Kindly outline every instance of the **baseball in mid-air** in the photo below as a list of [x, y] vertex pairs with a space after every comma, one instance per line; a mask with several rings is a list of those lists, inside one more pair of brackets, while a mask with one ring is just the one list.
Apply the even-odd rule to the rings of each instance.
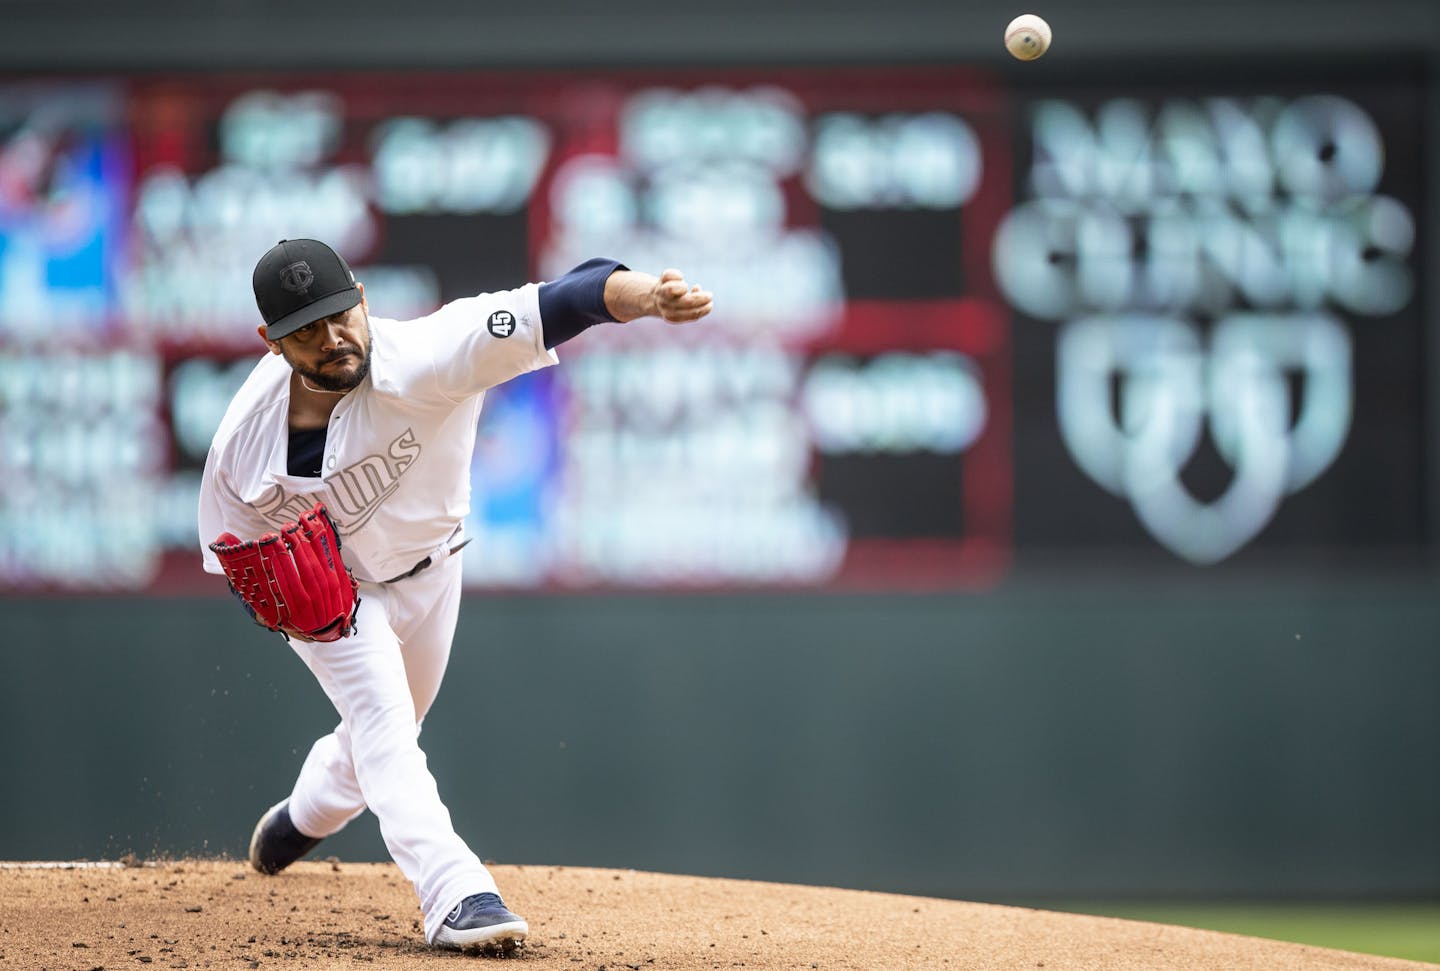
[[1004, 36], [1005, 46], [1012, 55], [1018, 59], [1027, 61], [1037, 59], [1047, 51], [1051, 43], [1052, 33], [1049, 24], [1042, 18], [1033, 14], [1023, 14], [1013, 19], [1007, 27]]

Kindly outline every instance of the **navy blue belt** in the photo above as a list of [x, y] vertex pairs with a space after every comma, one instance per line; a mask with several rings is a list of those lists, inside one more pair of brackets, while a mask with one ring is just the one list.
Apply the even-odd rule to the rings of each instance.
[[[428, 555], [406, 572], [382, 582], [386, 584], [394, 583], [412, 577], [434, 564], [433, 556]], [[470, 542], [473, 537], [469, 537], [450, 549], [447, 555], [453, 555]]]

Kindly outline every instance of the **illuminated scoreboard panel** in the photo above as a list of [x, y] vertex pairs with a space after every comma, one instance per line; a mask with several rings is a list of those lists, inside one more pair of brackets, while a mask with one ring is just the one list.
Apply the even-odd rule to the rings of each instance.
[[[593, 252], [607, 252], [642, 268], [677, 265], [717, 294], [717, 314], [701, 328], [678, 332], [608, 330], [576, 342], [573, 364], [555, 375], [571, 405], [557, 424], [571, 433], [562, 446], [554, 506], [537, 513], [531, 537], [559, 538], [558, 574], [570, 582], [896, 586], [988, 584], [1004, 570], [1009, 544], [1008, 370], [1006, 323], [989, 271], [988, 249], [1008, 186], [1009, 126], [994, 88], [968, 73], [861, 75], [796, 73], [674, 82], [644, 78], [591, 98], [587, 135], [557, 146], [547, 188], [532, 203], [531, 237], [541, 277], [551, 278]], [[521, 541], [517, 548], [544, 549], [547, 542]]]
[[406, 318], [470, 293], [554, 276], [597, 253], [654, 271], [673, 264], [717, 294], [717, 312], [701, 326], [673, 330], [655, 321], [593, 330], [559, 349], [563, 364], [490, 393], [475, 454], [467, 581], [474, 589], [695, 588], [983, 589], [1003, 580], [1012, 561], [1059, 550], [1121, 552], [1145, 562], [1208, 565], [1289, 551], [1420, 548], [1422, 346], [1418, 262], [1420, 83], [1404, 76], [1222, 87], [1076, 84], [1022, 95], [967, 69], [690, 73], [285, 76], [0, 85], [0, 589], [200, 589], [193, 505], [209, 436], [257, 351], [249, 276], [257, 254], [285, 235], [331, 240], [357, 268], [376, 314]]

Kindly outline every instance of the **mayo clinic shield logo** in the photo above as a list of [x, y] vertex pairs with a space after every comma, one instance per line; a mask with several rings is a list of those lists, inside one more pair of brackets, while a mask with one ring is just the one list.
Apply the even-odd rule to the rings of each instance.
[[[1335, 462], [1350, 433], [1356, 392], [1351, 330], [1361, 319], [1393, 315], [1415, 299], [1416, 218], [1405, 203], [1382, 192], [1387, 147], [1380, 121], [1353, 100], [1321, 92], [1284, 99], [1176, 95], [1148, 100], [1126, 96], [1089, 104], [1058, 99], [1036, 101], [1031, 114], [1032, 158], [1026, 180], [1033, 197], [1014, 206], [996, 231], [993, 255], [997, 281], [1015, 309], [1037, 319], [1060, 322], [1056, 349], [1057, 407], [1061, 438], [1080, 469], [1103, 488], [1126, 500], [1145, 529], [1171, 552], [1198, 565], [1223, 561], [1261, 533], [1287, 498], [1316, 480]], [[1222, 492], [1201, 497], [1189, 485], [1217, 459], [1230, 472]]]
[[282, 288], [296, 294], [303, 294], [314, 281], [314, 274], [308, 263], [304, 261], [297, 261], [281, 269], [279, 275]]
[[[1057, 352], [1057, 408], [1062, 437], [1079, 467], [1103, 488], [1128, 500], [1143, 526], [1168, 549], [1197, 564], [1212, 564], [1230, 555], [1256, 536], [1274, 515], [1283, 499], [1314, 481], [1336, 458], [1348, 434], [1352, 415], [1351, 341], [1341, 322], [1324, 313], [1275, 315], [1238, 313], [1220, 320], [1206, 345], [1194, 323], [1173, 317], [1111, 316], [1076, 319], [1061, 327]], [[1180, 478], [1182, 471], [1199, 445], [1207, 423], [1218, 453], [1234, 470], [1228, 489], [1209, 503], [1194, 498]], [[1298, 392], [1292, 394], [1291, 376], [1299, 376]]]
[[508, 311], [500, 310], [492, 313], [487, 320], [487, 327], [492, 336], [499, 338], [507, 338], [514, 332], [516, 325], [516, 317]]

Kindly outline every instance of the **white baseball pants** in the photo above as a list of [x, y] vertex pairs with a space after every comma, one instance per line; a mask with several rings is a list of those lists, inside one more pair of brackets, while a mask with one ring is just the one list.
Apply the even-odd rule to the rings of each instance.
[[447, 666], [461, 598], [461, 556], [454, 555], [410, 578], [389, 585], [360, 582], [355, 634], [332, 643], [290, 642], [335, 706], [341, 720], [335, 731], [316, 741], [305, 761], [288, 802], [291, 820], [301, 833], [319, 838], [335, 834], [367, 807], [376, 815], [387, 851], [416, 889], [425, 918], [425, 938], [431, 943], [448, 913], [467, 895], [498, 891], [493, 876], [457, 834], [418, 743], [420, 724], [435, 698]]

